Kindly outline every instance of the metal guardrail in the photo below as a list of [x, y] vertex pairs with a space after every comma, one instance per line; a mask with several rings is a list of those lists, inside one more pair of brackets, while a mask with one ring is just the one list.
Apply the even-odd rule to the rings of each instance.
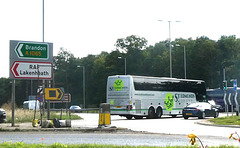
[[62, 108], [64, 109], [50, 109], [50, 111], [54, 111], [58, 112], [63, 111], [68, 111], [66, 112], [70, 111], [72, 113], [80, 113], [85, 112], [83, 113], [88, 112], [86, 113], [94, 111], [99, 112], [99, 108], [87, 108], [79, 110], [74, 109], [70, 110], [71, 109]]

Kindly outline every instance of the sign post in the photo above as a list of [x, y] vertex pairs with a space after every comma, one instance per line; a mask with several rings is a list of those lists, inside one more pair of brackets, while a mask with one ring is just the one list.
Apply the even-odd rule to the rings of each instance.
[[15, 80], [12, 80], [12, 97], [11, 95], [12, 99], [12, 127], [16, 126], [15, 125], [15, 116], [14, 118], [15, 112]]
[[[15, 100], [15, 79], [36, 80], [51, 80], [53, 77], [53, 72], [52, 68], [53, 62], [53, 43], [43, 42], [22, 41], [16, 40], [10, 40], [10, 58], [9, 79], [13, 79], [12, 84], [12, 100]], [[14, 111], [15, 101], [12, 101], [12, 126], [14, 126]], [[35, 113], [34, 115], [34, 121], [35, 119]]]

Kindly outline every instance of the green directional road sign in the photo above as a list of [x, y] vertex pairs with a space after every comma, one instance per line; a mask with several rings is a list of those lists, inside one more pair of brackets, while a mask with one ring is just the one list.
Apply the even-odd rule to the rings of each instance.
[[37, 59], [48, 59], [49, 53], [49, 47], [47, 43], [35, 43], [23, 42], [19, 42], [15, 49], [15, 51], [18, 57], [20, 58]]

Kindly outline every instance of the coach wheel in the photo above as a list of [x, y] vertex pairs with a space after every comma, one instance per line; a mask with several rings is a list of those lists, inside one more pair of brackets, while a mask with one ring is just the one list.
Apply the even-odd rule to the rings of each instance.
[[153, 107], [150, 107], [148, 111], [148, 118], [153, 119], [155, 116], [155, 111]]
[[132, 119], [132, 116], [127, 116], [125, 117], [129, 120]]
[[144, 117], [140, 116], [134, 116], [135, 119], [142, 119]]
[[156, 111], [156, 118], [161, 118], [162, 114], [162, 108], [160, 107], [158, 107]]

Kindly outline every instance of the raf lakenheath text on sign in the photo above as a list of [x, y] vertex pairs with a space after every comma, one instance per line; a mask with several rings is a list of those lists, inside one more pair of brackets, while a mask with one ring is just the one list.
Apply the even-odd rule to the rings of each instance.
[[52, 43], [44, 42], [39, 42], [21, 41], [11, 40], [10, 43], [10, 79], [48, 79], [48, 80], [52, 79], [53, 71], [52, 73], [53, 57], [53, 45]]

